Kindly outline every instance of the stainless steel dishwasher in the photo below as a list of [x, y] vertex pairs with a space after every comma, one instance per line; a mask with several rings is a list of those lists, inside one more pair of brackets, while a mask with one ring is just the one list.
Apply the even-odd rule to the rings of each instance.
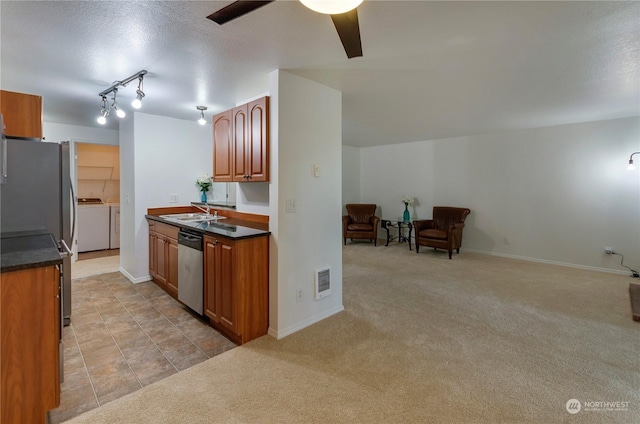
[[181, 230], [178, 234], [178, 299], [183, 303], [201, 315], [203, 314], [203, 293], [204, 289], [203, 270], [203, 237], [198, 234], [191, 233]]

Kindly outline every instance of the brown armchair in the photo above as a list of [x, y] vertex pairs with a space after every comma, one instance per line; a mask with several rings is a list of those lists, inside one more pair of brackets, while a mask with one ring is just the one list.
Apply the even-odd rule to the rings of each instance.
[[425, 246], [447, 250], [451, 260], [453, 248], [459, 253], [464, 225], [464, 221], [470, 210], [466, 208], [448, 207], [438, 206], [433, 208], [433, 220], [418, 220], [413, 222], [415, 233], [416, 252], [419, 253], [419, 246]]
[[346, 204], [347, 214], [342, 219], [343, 225], [343, 237], [345, 246], [347, 238], [354, 239], [364, 239], [373, 240], [375, 247], [377, 244], [377, 234], [380, 218], [375, 216], [376, 204]]

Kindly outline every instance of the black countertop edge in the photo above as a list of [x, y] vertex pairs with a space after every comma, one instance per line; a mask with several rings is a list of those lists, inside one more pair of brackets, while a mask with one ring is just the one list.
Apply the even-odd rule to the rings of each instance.
[[0, 272], [4, 273], [9, 272], [42, 267], [59, 265], [63, 262], [55, 240], [51, 234], [36, 234], [11, 237], [4, 235], [1, 241], [0, 256]]
[[248, 222], [229, 218], [222, 220], [219, 224], [226, 226], [233, 227], [235, 231], [230, 231], [213, 227], [216, 223], [209, 224], [205, 223], [181, 222], [172, 221], [155, 215], [145, 215], [146, 218], [179, 228], [183, 228], [188, 230], [197, 232], [206, 235], [221, 236], [236, 240], [260, 237], [267, 237], [271, 235], [270, 231], [254, 228], [240, 224]]

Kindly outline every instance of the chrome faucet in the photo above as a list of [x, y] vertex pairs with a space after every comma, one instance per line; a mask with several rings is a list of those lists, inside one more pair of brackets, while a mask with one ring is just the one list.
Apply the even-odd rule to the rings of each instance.
[[[206, 208], [204, 208], [196, 204], [192, 204], [192, 206], [196, 206], [195, 207], [203, 212], [205, 212], [208, 218], [210, 215], [210, 211], [211, 209], [209, 204], [205, 204]], [[216, 210], [216, 214], [217, 216], [217, 212]]]

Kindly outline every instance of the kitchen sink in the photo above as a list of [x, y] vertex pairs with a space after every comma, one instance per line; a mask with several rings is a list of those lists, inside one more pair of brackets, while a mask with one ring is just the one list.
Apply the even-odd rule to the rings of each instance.
[[220, 216], [215, 216], [210, 214], [200, 213], [186, 213], [182, 214], [177, 214], [161, 215], [160, 217], [162, 218], [180, 222], [195, 222], [212, 221], [216, 221], [222, 219], [226, 219], [226, 217]]

